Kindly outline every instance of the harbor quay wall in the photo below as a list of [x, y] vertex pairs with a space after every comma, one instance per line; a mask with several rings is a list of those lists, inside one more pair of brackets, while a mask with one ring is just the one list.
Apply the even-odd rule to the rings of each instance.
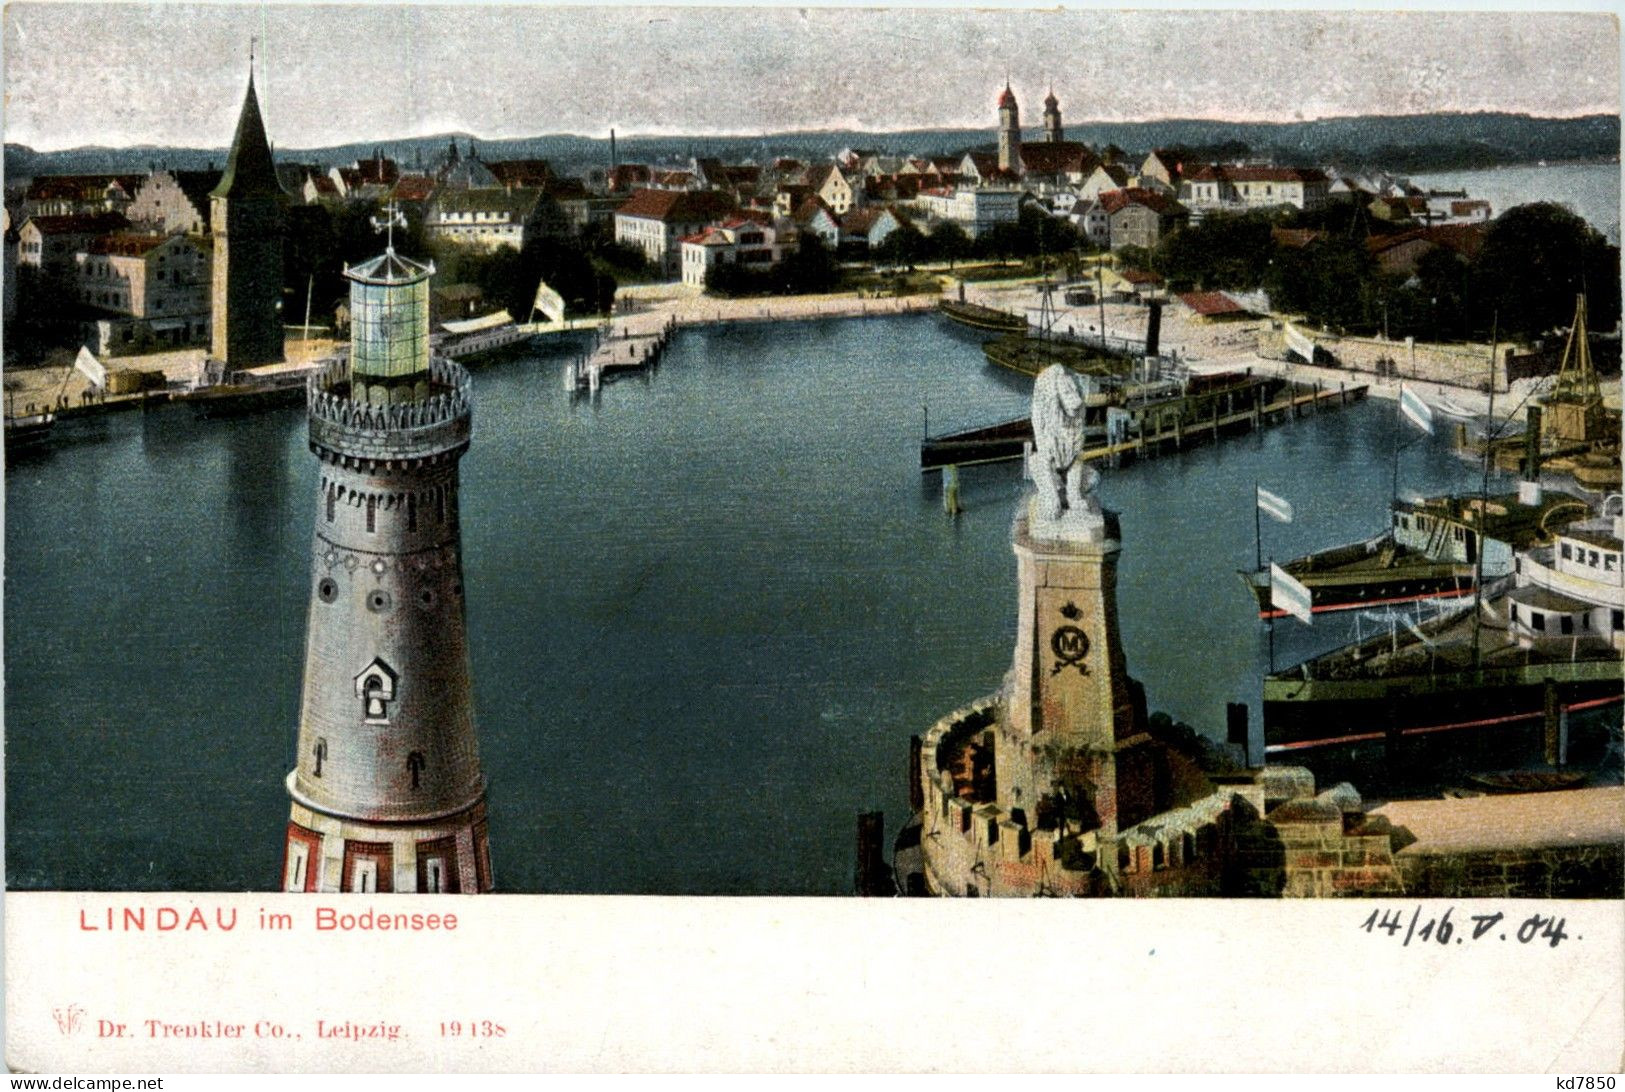
[[1301, 767], [1271, 767], [1218, 777], [1212, 791], [1189, 804], [1151, 816], [1107, 840], [1092, 832], [1065, 837], [1055, 829], [1032, 829], [1025, 816], [1008, 814], [992, 802], [958, 793], [946, 764], [962, 746], [995, 730], [1003, 695], [989, 695], [942, 718], [922, 737], [919, 755], [921, 846], [926, 890], [949, 897], [1054, 896], [1203, 897], [1333, 897], [1405, 892], [1406, 886], [1393, 858], [1393, 828], [1383, 819], [1366, 815], [1358, 793], [1345, 783], [1316, 794], [1313, 774]]
[[1594, 844], [1473, 851], [1401, 853], [1397, 860], [1403, 874], [1406, 893], [1426, 897], [1538, 898], [1619, 898], [1625, 895], [1625, 844], [1601, 842]]
[[[1294, 329], [1336, 360], [1338, 366], [1346, 370], [1442, 384], [1474, 390], [1485, 390], [1489, 378], [1491, 345], [1485, 344], [1443, 344], [1336, 335], [1284, 322], [1267, 326], [1259, 330], [1257, 351], [1260, 356], [1277, 360], [1287, 360], [1287, 330]], [[1494, 365], [1496, 391], [1508, 390], [1507, 359], [1504, 346]], [[1384, 362], [1392, 360], [1392, 371]]]

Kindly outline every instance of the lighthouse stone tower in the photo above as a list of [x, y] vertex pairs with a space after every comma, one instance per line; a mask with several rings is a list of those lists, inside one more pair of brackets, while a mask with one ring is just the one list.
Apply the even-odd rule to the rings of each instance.
[[310, 446], [321, 463], [297, 760], [286, 781], [292, 804], [285, 851], [283, 889], [303, 891], [485, 892], [492, 889], [482, 776], [472, 715], [458, 515], [458, 464], [471, 436], [470, 382], [460, 365], [429, 356], [428, 282], [434, 268], [400, 257], [391, 247], [382, 256], [344, 271], [351, 282], [352, 345], [349, 361], [332, 364], [312, 379], [308, 397]]

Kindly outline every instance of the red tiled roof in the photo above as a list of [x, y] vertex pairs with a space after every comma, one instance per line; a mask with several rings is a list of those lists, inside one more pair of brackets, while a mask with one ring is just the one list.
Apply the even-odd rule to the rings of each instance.
[[540, 187], [555, 178], [555, 174], [549, 161], [545, 159], [513, 159], [515, 160], [486, 161], [485, 165], [502, 185]]
[[[394, 189], [394, 195], [398, 200], [413, 201], [426, 201], [431, 197], [435, 189], [435, 182], [432, 178], [421, 176], [403, 176], [397, 180]], [[322, 180], [318, 180], [317, 186], [320, 190]]]
[[156, 234], [115, 233], [98, 237], [90, 242], [87, 249], [89, 253], [101, 255], [142, 256], [167, 240], [167, 236]]
[[106, 190], [116, 183], [128, 194], [132, 196], [146, 176], [137, 174], [109, 175], [88, 174], [84, 175], [49, 175], [37, 176], [31, 181], [24, 198], [31, 201], [48, 200], [97, 200], [103, 197]]
[[819, 197], [815, 195], [808, 197], [795, 208], [793, 218], [799, 223], [805, 224], [814, 218], [820, 213], [827, 215], [833, 223], [839, 223], [830, 207]]
[[871, 207], [851, 209], [841, 220], [841, 227], [844, 232], [855, 234], [868, 234], [880, 218], [884, 210]]
[[657, 220], [667, 223], [684, 223], [707, 222], [734, 210], [734, 204], [726, 195], [715, 191], [679, 191], [642, 189], [634, 192], [631, 197], [616, 210], [617, 215]]
[[1178, 293], [1179, 300], [1202, 317], [1249, 314], [1248, 309], [1242, 306], [1223, 292], [1213, 291]]
[[1423, 235], [1430, 241], [1456, 252], [1469, 259], [1475, 258], [1483, 246], [1488, 232], [1483, 224], [1441, 224], [1423, 228]]
[[1165, 194], [1151, 190], [1136, 187], [1132, 188], [1109, 190], [1100, 194], [1099, 199], [1106, 212], [1113, 215], [1131, 204], [1146, 207], [1159, 214], [1170, 215], [1178, 215], [1187, 212], [1177, 201]]
[[1452, 216], [1468, 215], [1481, 210], [1488, 210], [1490, 206], [1488, 201], [1479, 199], [1453, 200], [1450, 207]]
[[42, 235], [74, 234], [105, 234], [128, 228], [129, 222], [125, 216], [119, 213], [104, 212], [100, 213], [59, 216], [37, 216], [29, 218], [23, 226], [31, 222]]
[[[391, 185], [400, 177], [399, 168], [395, 161], [386, 157], [376, 157], [357, 161], [354, 171], [359, 184]], [[347, 175], [347, 183], [353, 185], [357, 183], [350, 182]]]
[[1082, 143], [1069, 141], [1021, 143], [1020, 155], [1024, 168], [1030, 173], [1049, 174], [1064, 173], [1089, 174], [1099, 162], [1092, 150]]
[[723, 246], [732, 245], [731, 240], [721, 231], [714, 227], [708, 227], [700, 232], [681, 238], [680, 243], [707, 246]]
[[1155, 273], [1136, 269], [1125, 269], [1118, 272], [1120, 277], [1131, 284], [1139, 285], [1150, 284], [1163, 284], [1163, 278]]

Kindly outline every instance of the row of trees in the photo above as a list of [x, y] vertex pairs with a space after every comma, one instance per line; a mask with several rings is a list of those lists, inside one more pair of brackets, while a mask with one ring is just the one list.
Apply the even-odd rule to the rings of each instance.
[[1034, 205], [1023, 205], [1015, 223], [998, 225], [973, 240], [960, 225], [952, 221], [941, 223], [928, 235], [911, 224], [905, 224], [888, 236], [870, 255], [878, 262], [893, 265], [910, 265], [922, 262], [947, 262], [951, 265], [964, 260], [1012, 259], [1061, 255], [1091, 248], [1078, 228], [1065, 219], [1048, 215]]
[[[1370, 242], [1385, 225], [1375, 225], [1345, 205], [1309, 213], [1210, 215], [1197, 224], [1165, 237], [1154, 251], [1119, 255], [1131, 264], [1147, 265], [1166, 278], [1171, 289], [1267, 289], [1275, 309], [1305, 315], [1310, 322], [1352, 332], [1386, 331], [1389, 336], [1437, 340], [1487, 338], [1494, 323], [1503, 335], [1532, 338], [1570, 323], [1577, 293], [1587, 294], [1594, 329], [1611, 329], [1620, 318], [1620, 251], [1581, 218], [1556, 204], [1538, 203], [1511, 208], [1488, 226], [1482, 246], [1469, 258], [1441, 245], [1423, 255], [1411, 273], [1385, 274], [1374, 259]], [[1315, 229], [1324, 233], [1303, 247], [1277, 242], [1271, 231], [1276, 227]]]
[[786, 256], [783, 261], [768, 269], [756, 271], [745, 269], [736, 264], [720, 264], [708, 271], [706, 288], [717, 295], [732, 296], [803, 294], [825, 292], [834, 289], [841, 276], [835, 256], [816, 236], [804, 235], [798, 249]]
[[[507, 246], [486, 250], [428, 238], [420, 211], [408, 210], [405, 225], [394, 228], [394, 245], [401, 254], [420, 260], [433, 259], [437, 270], [436, 285], [475, 284], [486, 300], [522, 321], [528, 315], [540, 279], [560, 293], [571, 314], [605, 313], [612, 307], [619, 269], [636, 275], [646, 269], [641, 251], [618, 244], [604, 231], [592, 232], [580, 238], [534, 234], [519, 251]], [[291, 301], [284, 321], [301, 322], [308, 292], [314, 322], [330, 322], [335, 307], [349, 296], [342, 269], [379, 254], [384, 242], [373, 221], [381, 214], [373, 202], [293, 206], [289, 209], [284, 242], [284, 300]]]

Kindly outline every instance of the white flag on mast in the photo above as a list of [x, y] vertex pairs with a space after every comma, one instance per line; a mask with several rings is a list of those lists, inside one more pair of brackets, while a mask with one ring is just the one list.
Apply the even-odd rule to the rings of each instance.
[[1307, 624], [1312, 624], [1312, 594], [1310, 589], [1287, 573], [1277, 564], [1271, 562], [1270, 567], [1270, 597], [1272, 606], [1282, 610]]
[[1402, 384], [1400, 394], [1399, 407], [1402, 414], [1424, 432], [1431, 434], [1433, 430], [1433, 415], [1431, 407], [1415, 392]]
[[107, 377], [105, 366], [89, 351], [88, 347], [82, 345], [74, 364], [75, 369], [84, 375], [92, 385], [99, 388], [105, 386]]
[[537, 290], [533, 301], [532, 313], [539, 311], [552, 323], [561, 323], [565, 316], [565, 303], [559, 293], [546, 284], [544, 280], [538, 282]]
[[1292, 504], [1285, 499], [1261, 487], [1256, 488], [1258, 508], [1279, 522], [1292, 523], [1294, 513]]

